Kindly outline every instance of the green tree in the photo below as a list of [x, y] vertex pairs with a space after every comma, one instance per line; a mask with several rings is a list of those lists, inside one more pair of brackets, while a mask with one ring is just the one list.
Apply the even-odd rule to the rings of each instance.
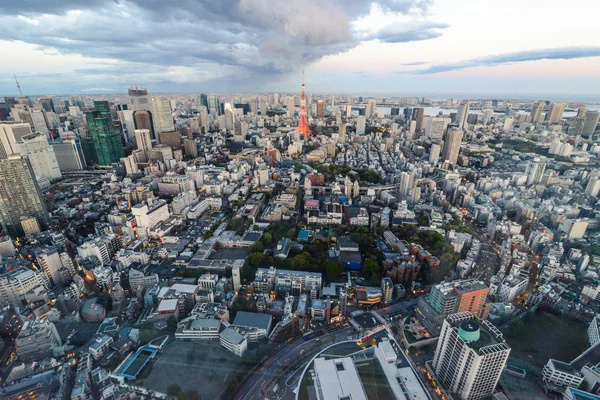
[[207, 230], [203, 235], [205, 239], [209, 239], [209, 238], [213, 237], [214, 234], [212, 230]]
[[271, 242], [273, 238], [271, 233], [269, 232], [265, 232], [265, 235], [264, 233], [263, 238], [266, 243], [270, 243]]
[[182, 390], [180, 386], [178, 384], [174, 383], [172, 384], [170, 384], [167, 388], [167, 394], [171, 396], [177, 396], [180, 392], [181, 394]]
[[255, 252], [251, 254], [250, 259], [250, 265], [253, 266], [258, 266], [262, 264], [263, 260], [263, 256], [262, 252]]
[[331, 261], [327, 263], [326, 272], [327, 277], [329, 281], [337, 282], [339, 280], [340, 276], [344, 271], [345, 269], [342, 263], [340, 262], [333, 262]]
[[262, 242], [257, 242], [251, 246], [250, 249], [251, 252], [258, 252], [262, 253], [264, 250], [264, 246]]

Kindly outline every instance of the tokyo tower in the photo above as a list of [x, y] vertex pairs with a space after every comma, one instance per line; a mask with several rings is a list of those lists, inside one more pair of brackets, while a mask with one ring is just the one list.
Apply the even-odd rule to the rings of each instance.
[[310, 130], [308, 124], [306, 106], [305, 84], [304, 83], [304, 72], [303, 70], [302, 87], [301, 98], [300, 119], [298, 124], [297, 131], [301, 134], [307, 139], [310, 135]]

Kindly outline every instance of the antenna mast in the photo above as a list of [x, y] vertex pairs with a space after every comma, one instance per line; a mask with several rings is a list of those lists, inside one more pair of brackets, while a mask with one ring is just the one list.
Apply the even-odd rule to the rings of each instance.
[[20, 96], [23, 97], [23, 96], [19, 83], [17, 79], [16, 74], [13, 74], [15, 79], [16, 85], [18, 89]]

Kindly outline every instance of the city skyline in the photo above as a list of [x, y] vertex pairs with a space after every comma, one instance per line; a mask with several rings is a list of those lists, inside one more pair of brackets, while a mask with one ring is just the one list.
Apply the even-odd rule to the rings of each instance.
[[[593, 100], [599, 86], [600, 48], [593, 42], [598, 30], [593, 23], [593, 13], [580, 13], [590, 1], [580, 0], [567, 9], [556, 1], [546, 2], [533, 1], [526, 4], [513, 0], [497, 4], [483, 4], [467, 0], [459, 8], [447, 2], [414, 0], [362, 2], [331, 0], [324, 2], [296, 0], [274, 8], [265, 0], [234, 0], [220, 3], [200, 2], [186, 4], [163, 2], [149, 5], [136, 0], [96, 2], [92, 5], [69, 0], [54, 4], [2, 4], [0, 21], [6, 28], [0, 43], [2, 53], [11, 55], [0, 67], [0, 95], [18, 95], [12, 74], [17, 72], [25, 94], [123, 93], [131, 83], [142, 83], [153, 93], [224, 92], [297, 92], [301, 69], [306, 69], [307, 90], [314, 93], [375, 94], [471, 94], [554, 95], [561, 99]], [[219, 28], [207, 28], [216, 23]]]

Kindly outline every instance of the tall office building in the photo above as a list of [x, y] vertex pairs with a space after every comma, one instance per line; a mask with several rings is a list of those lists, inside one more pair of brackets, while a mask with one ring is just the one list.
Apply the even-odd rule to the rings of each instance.
[[364, 116], [359, 116], [357, 117], [356, 128], [356, 134], [359, 135], [363, 135], [365, 134], [366, 126], [366, 117]]
[[526, 184], [529, 185], [533, 184], [540, 183], [543, 177], [546, 167], [546, 162], [539, 158], [535, 158], [531, 161], [529, 161], [526, 171], [527, 179]]
[[404, 171], [400, 173], [400, 184], [398, 189], [398, 193], [401, 198], [404, 199], [408, 196], [409, 192], [414, 186], [414, 175], [415, 174]]
[[150, 100], [152, 115], [153, 122], [155, 131], [157, 134], [161, 132], [170, 132], [175, 130], [175, 128], [172, 115], [171, 102], [168, 97], [160, 96], [152, 97], [151, 96]]
[[549, 123], [557, 123], [561, 120], [566, 104], [564, 103], [553, 103], [555, 102], [551, 103], [547, 114], [546, 115], [546, 121]]
[[287, 116], [290, 117], [294, 117], [295, 111], [295, 100], [293, 96], [288, 96], [287, 101]]
[[208, 105], [208, 109], [210, 113], [215, 113], [219, 116], [221, 112], [220, 109], [219, 100], [217, 96], [213, 95], [209, 95], [207, 98]]
[[40, 104], [45, 111], [48, 112], [55, 112], [55, 109], [52, 96], [43, 96], [39, 98], [39, 100]]
[[0, 217], [3, 229], [12, 236], [23, 234], [21, 223], [21, 217], [28, 217], [35, 218], [44, 228], [48, 226], [49, 220], [48, 212], [42, 194], [35, 178], [32, 166], [27, 157], [12, 154], [6, 159], [0, 160]]
[[150, 131], [147, 129], [136, 129], [135, 131], [136, 143], [137, 149], [144, 151], [147, 155], [152, 148], [152, 144], [150, 135]]
[[324, 101], [322, 100], [318, 100], [317, 103], [317, 118], [323, 118], [324, 112]]
[[202, 107], [206, 107], [208, 110], [208, 97], [206, 94], [202, 93], [199, 97], [199, 104], [200, 108]]
[[533, 103], [530, 114], [532, 123], [536, 123], [541, 121], [541, 116], [543, 109], [545, 105], [545, 102], [541, 101], [536, 101], [538, 102]]
[[582, 130], [582, 136], [588, 138], [593, 135], [600, 119], [600, 111], [587, 111], [585, 115], [585, 122], [584, 126]]
[[41, 109], [30, 109], [31, 120], [33, 124], [32, 129], [37, 132], [45, 135], [49, 133], [49, 131], [44, 111]]
[[416, 122], [415, 129], [415, 133], [420, 133], [423, 127], [422, 127], [424, 116], [424, 108], [415, 108], [413, 109], [412, 110], [412, 120]]
[[446, 130], [448, 125], [452, 121], [447, 118], [428, 118], [425, 129], [425, 135], [432, 139], [437, 139], [441, 140]]
[[27, 123], [2, 123], [0, 126], [0, 158], [4, 159], [13, 154], [18, 154], [20, 150], [19, 145], [24, 137], [32, 134], [31, 126]]
[[432, 366], [438, 380], [447, 391], [458, 398], [465, 400], [475, 400], [492, 397], [494, 391], [507, 360], [511, 349], [504, 340], [502, 333], [489, 322], [480, 320], [468, 312], [449, 315], [444, 322], [435, 353]]
[[448, 161], [454, 165], [457, 161], [463, 136], [463, 130], [454, 128], [450, 130], [446, 136], [443, 153], [443, 160]]
[[374, 99], [370, 99], [367, 104], [366, 106], [365, 113], [366, 118], [372, 118], [376, 116], [376, 100]]
[[574, 136], [578, 136], [582, 135], [585, 126], [586, 118], [585, 116], [581, 117], [577, 117], [574, 119], [572, 127], [568, 130], [569, 134]]
[[152, 115], [150, 111], [144, 110], [139, 110], [134, 112], [133, 116], [135, 129], [145, 129], [149, 131], [151, 138], [156, 139], [156, 135], [154, 130], [153, 121]]
[[148, 93], [147, 89], [143, 88], [136, 85], [128, 89], [129, 103], [129, 109], [133, 111], [144, 110], [150, 110], [150, 102], [148, 97]]
[[65, 139], [61, 141], [56, 141], [51, 144], [55, 154], [59, 169], [63, 172], [75, 170], [81, 170], [87, 167], [79, 139]]
[[463, 101], [459, 106], [457, 112], [456, 122], [458, 126], [459, 129], [465, 129], [467, 126], [467, 120], [469, 112], [470, 106], [470, 102], [468, 101]]
[[108, 166], [124, 157], [123, 141], [121, 133], [114, 126], [111, 115], [108, 101], [94, 101], [94, 110], [86, 113], [87, 125], [88, 123], [89, 136], [82, 138], [82, 146], [88, 162], [94, 164]]

